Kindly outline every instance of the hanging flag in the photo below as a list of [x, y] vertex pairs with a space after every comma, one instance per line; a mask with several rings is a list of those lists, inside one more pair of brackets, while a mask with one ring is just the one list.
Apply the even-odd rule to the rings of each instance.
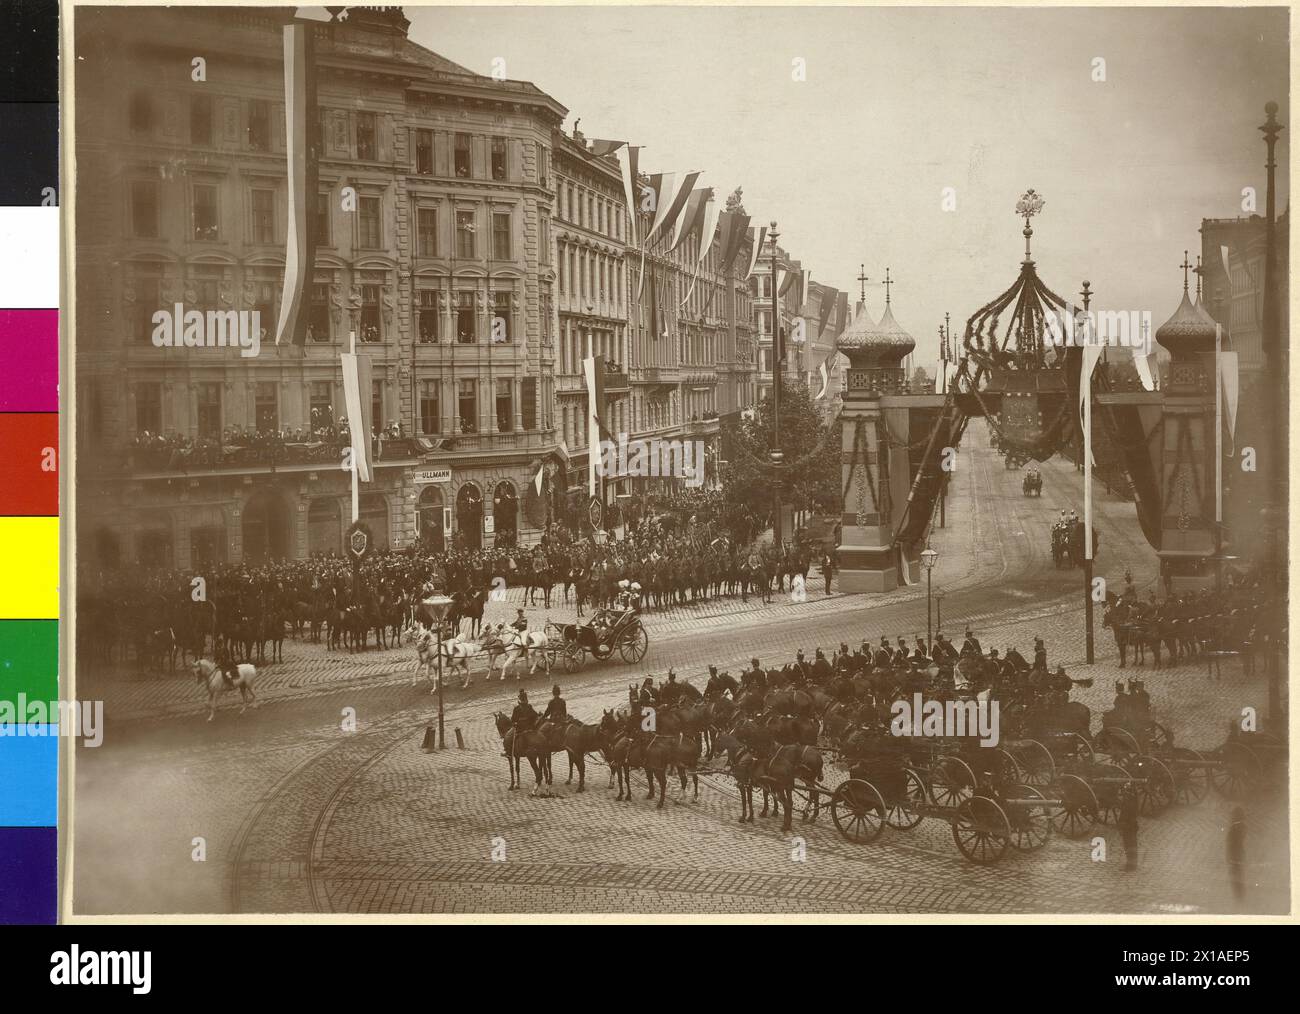
[[824, 331], [829, 321], [832, 309], [837, 299], [838, 290], [832, 287], [822, 286], [820, 292], [819, 321], [819, 329], [818, 334], [819, 338]]
[[1231, 286], [1231, 276], [1229, 251], [1229, 246], [1225, 245], [1220, 245], [1219, 249], [1222, 263], [1225, 275]]
[[659, 311], [656, 273], [652, 264], [650, 274], [650, 329], [652, 337], [656, 340], [660, 338], [661, 332], [659, 321]]
[[343, 352], [341, 356], [345, 405], [349, 427], [352, 458], [359, 481], [366, 482], [372, 481], [371, 439], [370, 435], [373, 428], [371, 405], [372, 375], [371, 357]]
[[315, 204], [317, 199], [319, 139], [319, 116], [316, 103], [316, 74], [314, 44], [315, 23], [294, 20], [284, 25], [283, 49], [285, 96], [287, 179], [287, 228], [284, 279], [275, 339], [277, 345], [285, 341], [301, 345], [306, 343], [308, 320], [307, 302], [315, 258]]
[[672, 242], [668, 249], [671, 254], [680, 244], [702, 229], [706, 201], [712, 194], [711, 188], [698, 188], [690, 193], [683, 211], [677, 218], [675, 223]]
[[634, 246], [640, 245], [638, 240], [639, 226], [639, 194], [636, 189], [639, 173], [639, 153], [643, 148], [628, 144], [626, 148], [626, 156], [620, 163], [623, 179], [627, 209], [630, 221], [630, 237]]
[[828, 392], [832, 361], [837, 354], [836, 350], [832, 349], [819, 366], [819, 373], [821, 380], [821, 388], [815, 400], [821, 400]]
[[710, 251], [716, 234], [720, 209], [718, 202], [714, 199], [712, 189], [710, 188], [708, 197], [705, 202], [698, 263], [702, 263]]
[[598, 157], [606, 156], [614, 153], [628, 143], [624, 140], [615, 140], [593, 139], [588, 142], [588, 149], [591, 155]]
[[906, 557], [903, 548], [900, 542], [898, 546], [899, 574], [905, 586], [912, 586], [919, 583], [912, 578], [909, 562]]
[[807, 302], [811, 297], [811, 269], [801, 271], [798, 281], [798, 292], [797, 299], [795, 304], [797, 312], [802, 316], [806, 316], [803, 311], [805, 310]]
[[836, 309], [836, 326], [835, 331], [837, 336], [843, 332], [847, 326], [849, 321], [849, 298], [847, 292], [842, 291], [838, 293]]
[[562, 437], [559, 441], [556, 449], [567, 464], [570, 458], [570, 453], [565, 440]]
[[1095, 466], [1095, 462], [1091, 454], [1091, 425], [1082, 421], [1091, 419], [1088, 408], [1091, 394], [1091, 377], [1103, 347], [1094, 343], [1083, 346], [1078, 401], [1081, 424], [1083, 426], [1089, 464]]
[[683, 210], [701, 173], [700, 171], [691, 171], [683, 174], [673, 173], [657, 174], [651, 177], [651, 184], [656, 194], [656, 204], [654, 218], [645, 238], [647, 243], [661, 227], [673, 225]]
[[1155, 381], [1152, 370], [1152, 364], [1153, 356], [1136, 352], [1132, 356], [1134, 365], [1137, 371], [1144, 390], [1150, 392], [1155, 390]]
[[939, 394], [946, 393], [947, 387], [947, 362], [942, 358], [938, 360], [934, 383], [934, 393]]
[[731, 266], [746, 237], [750, 216], [735, 212], [724, 211], [720, 217], [720, 228], [722, 239], [722, 261], [719, 267], [719, 273], [725, 276], [729, 274]]
[[796, 279], [800, 277], [800, 272], [796, 269], [788, 268], [778, 270], [778, 295], [784, 299], [790, 291]]
[[535, 476], [534, 483], [537, 494], [540, 496], [542, 492], [545, 464], [540, 464]]
[[1235, 425], [1237, 413], [1239, 390], [1239, 364], [1237, 352], [1221, 352], [1220, 372], [1221, 372], [1223, 402], [1230, 439], [1233, 443], [1233, 454], [1235, 454]]
[[602, 426], [599, 419], [599, 413], [604, 400], [604, 379], [605, 369], [603, 361], [593, 356], [582, 359], [587, 396], [588, 422], [587, 428], [588, 438], [588, 476], [589, 496], [595, 497], [600, 496], [603, 503], [602, 486], [602, 478], [600, 473], [601, 459]]
[[749, 235], [754, 236], [753, 245], [749, 253], [748, 268], [744, 277], [748, 278], [754, 274], [757, 261], [763, 249], [766, 239], [767, 226], [759, 226], [755, 236], [753, 228], [749, 230]]

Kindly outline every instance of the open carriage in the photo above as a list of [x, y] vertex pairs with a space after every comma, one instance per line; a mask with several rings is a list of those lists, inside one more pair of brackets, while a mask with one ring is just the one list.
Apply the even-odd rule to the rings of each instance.
[[588, 622], [565, 624], [547, 623], [545, 628], [548, 636], [547, 657], [552, 666], [561, 661], [567, 673], [578, 672], [585, 663], [588, 654], [598, 661], [608, 660], [617, 652], [625, 664], [635, 664], [643, 658], [648, 648], [648, 636], [636, 612], [632, 610], [607, 609], [597, 611]]

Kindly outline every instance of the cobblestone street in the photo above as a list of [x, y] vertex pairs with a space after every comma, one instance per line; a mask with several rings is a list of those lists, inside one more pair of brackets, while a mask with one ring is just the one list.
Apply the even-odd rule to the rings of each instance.
[[[259, 668], [259, 707], [240, 716], [228, 698], [212, 724], [192, 680], [117, 672], [81, 673], [77, 696], [105, 700], [107, 728], [103, 747], [76, 754], [75, 911], [80, 915], [133, 911], [423, 913], [525, 912], [872, 913], [937, 912], [1213, 913], [1235, 911], [1223, 858], [1229, 806], [1213, 792], [1200, 806], [1177, 806], [1141, 824], [1139, 871], [1124, 872], [1123, 850], [1114, 827], [1098, 826], [1103, 842], [1054, 838], [1042, 851], [979, 868], [961, 858], [947, 824], [934, 819], [859, 847], [838, 836], [827, 813], [786, 835], [771, 817], [740, 827], [738, 792], [726, 775], [702, 774], [698, 802], [670, 782], [668, 805], [655, 811], [637, 774], [635, 801], [616, 802], [607, 769], [589, 758], [585, 793], [566, 783], [567, 762], [555, 755], [555, 798], [530, 798], [531, 774], [524, 764], [525, 791], [510, 792], [492, 714], [511, 708], [518, 683], [484, 685], [480, 666], [470, 690], [447, 689], [447, 752], [424, 753], [420, 744], [437, 710], [426, 686], [410, 686], [411, 649], [350, 655], [290, 641], [283, 664]], [[1061, 458], [1043, 464], [1043, 498], [1022, 497], [1020, 472], [1006, 470], [979, 430], [967, 435], [947, 507], [947, 527], [935, 533], [934, 591], [942, 593], [942, 629], [957, 642], [970, 624], [987, 648], [1046, 641], [1050, 663], [1095, 683], [1073, 695], [1092, 709], [1094, 730], [1120, 676], [1113, 641], [1096, 616], [1096, 665], [1085, 666], [1081, 572], [1053, 569], [1047, 527], [1062, 507], [1080, 507], [1081, 477]], [[651, 650], [637, 668], [589, 661], [581, 673], [523, 680], [539, 704], [554, 678], [562, 684], [571, 714], [588, 723], [626, 699], [628, 683], [670, 667], [700, 687], [708, 663], [737, 672], [753, 654], [770, 664], [868, 638], [926, 635], [925, 585], [878, 597], [825, 594], [811, 578], [806, 602], [705, 603], [646, 617]], [[1264, 677], [1245, 678], [1235, 662], [1212, 681], [1203, 662], [1145, 673], [1154, 716], [1184, 745], [1213, 750], [1243, 707], [1267, 710]], [[1285, 786], [1248, 801], [1248, 911], [1283, 913], [1288, 896]], [[1096, 572], [1118, 585], [1127, 566], [1144, 593], [1155, 580], [1155, 559], [1139, 533], [1133, 506], [1098, 492], [1096, 514], [1102, 542]], [[530, 625], [572, 617], [572, 607], [528, 608]], [[512, 617], [520, 592], [488, 607], [492, 619]], [[834, 786], [845, 774], [828, 762], [824, 782]]]

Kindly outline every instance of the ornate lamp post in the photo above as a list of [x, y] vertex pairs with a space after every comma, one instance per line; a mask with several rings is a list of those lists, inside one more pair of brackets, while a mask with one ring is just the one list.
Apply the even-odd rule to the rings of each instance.
[[932, 646], [933, 636], [932, 611], [932, 571], [938, 556], [938, 552], [928, 545], [920, 554], [920, 561], [926, 573], [927, 581], [927, 647]]
[[[772, 358], [773, 382], [773, 448], [770, 453], [770, 459], [773, 465], [780, 465], [784, 459], [780, 446], [779, 432], [782, 377], [782, 349], [778, 294], [779, 268], [777, 223], [773, 220], [770, 224], [769, 234], [772, 246]], [[775, 475], [773, 484], [775, 505], [773, 525], [774, 543], [778, 553], [783, 553], [783, 540], [781, 510], [781, 492], [779, 475]]]
[[442, 637], [442, 623], [448, 609], [452, 603], [452, 598], [442, 594], [438, 594], [422, 601], [433, 616], [436, 624], [437, 636], [437, 676], [438, 698], [438, 749], [446, 749], [445, 734], [443, 674], [441, 645]]

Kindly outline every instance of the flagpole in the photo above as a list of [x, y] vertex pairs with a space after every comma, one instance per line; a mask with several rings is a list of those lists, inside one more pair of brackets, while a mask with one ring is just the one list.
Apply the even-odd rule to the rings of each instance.
[[1221, 325], [1216, 324], [1215, 369], [1215, 483], [1216, 559], [1216, 589], [1222, 589], [1222, 474], [1223, 458], [1222, 435], [1222, 370], [1221, 365], [1222, 343], [1221, 339], [1222, 331]]
[[[1082, 458], [1084, 471], [1084, 524], [1085, 558], [1084, 569], [1085, 645], [1087, 664], [1094, 664], [1094, 616], [1092, 588], [1093, 580], [1092, 469], [1092, 420], [1091, 365], [1086, 362], [1089, 351], [1085, 343], [1083, 358], [1081, 382], [1084, 386], [1084, 445]], [[1088, 281], [1084, 281], [1081, 292], [1085, 316], [1088, 312], [1092, 292]]]

